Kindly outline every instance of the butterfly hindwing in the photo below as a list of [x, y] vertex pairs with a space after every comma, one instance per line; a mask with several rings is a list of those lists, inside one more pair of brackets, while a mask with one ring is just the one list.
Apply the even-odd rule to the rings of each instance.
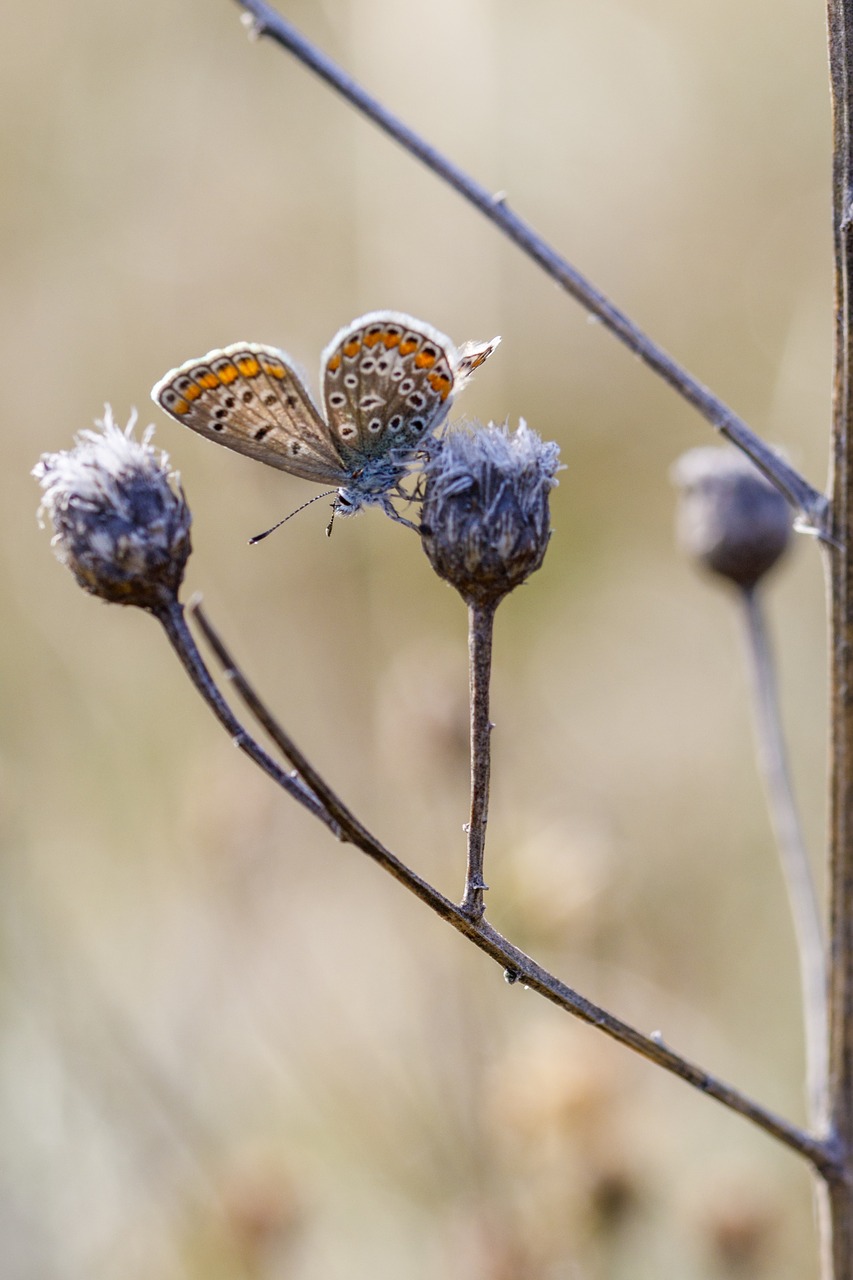
[[322, 372], [324, 402], [329, 428], [343, 456], [367, 457], [396, 448], [409, 452], [443, 420], [449, 410], [453, 393], [456, 349], [451, 340], [427, 324], [400, 313], [388, 311], [368, 314], [340, 331], [323, 353]]

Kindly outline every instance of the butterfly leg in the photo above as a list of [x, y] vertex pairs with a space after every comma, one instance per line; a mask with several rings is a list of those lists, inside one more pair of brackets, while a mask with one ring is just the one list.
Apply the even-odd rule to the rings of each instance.
[[386, 514], [396, 522], [401, 524], [420, 535], [421, 531], [420, 525], [414, 523], [401, 515], [395, 508], [387, 496], [382, 496], [381, 505]]

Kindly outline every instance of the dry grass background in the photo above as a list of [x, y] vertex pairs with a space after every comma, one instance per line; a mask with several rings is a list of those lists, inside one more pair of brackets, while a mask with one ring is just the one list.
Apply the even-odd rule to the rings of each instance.
[[[587, 994], [793, 1117], [803, 1117], [797, 975], [786, 907], [757, 782], [732, 603], [695, 577], [673, 548], [669, 464], [711, 431], [487, 225], [272, 46], [247, 43], [231, 0], [151, 0], [144, 5], [48, 3], [8, 8], [2, 47], [2, 376], [6, 487], [2, 507], [2, 890], [0, 1246], [9, 1280], [282, 1280], [464, 1277], [469, 1280], [804, 1278], [815, 1274], [808, 1177], [791, 1153], [524, 992], [278, 794], [227, 744], [146, 618], [86, 599], [50, 556], [29, 471], [41, 451], [62, 448], [111, 401], [121, 421], [136, 404], [181, 472], [196, 519], [189, 577], [246, 667], [306, 750], [382, 838], [449, 893], [461, 893], [466, 809], [464, 608], [430, 572], [415, 539], [374, 512], [339, 526], [329, 544], [317, 506], [254, 550], [245, 541], [308, 496], [309, 486], [209, 446], [160, 417], [146, 396], [168, 366], [237, 338], [281, 344], [314, 375], [323, 343], [352, 316], [386, 306], [418, 314], [459, 339], [503, 333], [503, 346], [456, 407], [462, 414], [527, 421], [564, 451], [547, 564], [497, 618], [489, 912], [496, 924]], [[804, 2], [685, 6], [674, 1], [292, 1], [285, 13], [404, 117], [521, 211], [652, 333], [820, 484], [826, 468], [831, 336], [828, 97], [822, 11]], [[824, 625], [819, 553], [803, 541], [769, 594], [795, 771], [811, 844], [819, 851], [824, 827]]]

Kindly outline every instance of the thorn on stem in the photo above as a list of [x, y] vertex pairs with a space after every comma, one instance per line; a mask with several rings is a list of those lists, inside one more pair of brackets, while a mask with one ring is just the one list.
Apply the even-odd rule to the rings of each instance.
[[265, 29], [259, 17], [248, 12], [243, 12], [240, 16], [240, 22], [246, 28], [247, 36], [250, 41], [254, 41], [259, 40], [264, 33]]

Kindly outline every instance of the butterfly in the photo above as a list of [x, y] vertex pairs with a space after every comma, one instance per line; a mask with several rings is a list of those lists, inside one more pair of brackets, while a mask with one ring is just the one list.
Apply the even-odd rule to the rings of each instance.
[[450, 339], [426, 323], [394, 311], [376, 311], [356, 319], [338, 332], [322, 354], [321, 372], [324, 412], [319, 412], [289, 356], [263, 344], [238, 343], [189, 361], [169, 372], [152, 388], [151, 396], [169, 416], [211, 440], [291, 474], [336, 488], [333, 515], [351, 515], [374, 503], [395, 519], [409, 525], [394, 508], [389, 497], [407, 497], [400, 486], [419, 450], [445, 419], [455, 396], [498, 345], [500, 337], [486, 343], [466, 343], [458, 350]]

